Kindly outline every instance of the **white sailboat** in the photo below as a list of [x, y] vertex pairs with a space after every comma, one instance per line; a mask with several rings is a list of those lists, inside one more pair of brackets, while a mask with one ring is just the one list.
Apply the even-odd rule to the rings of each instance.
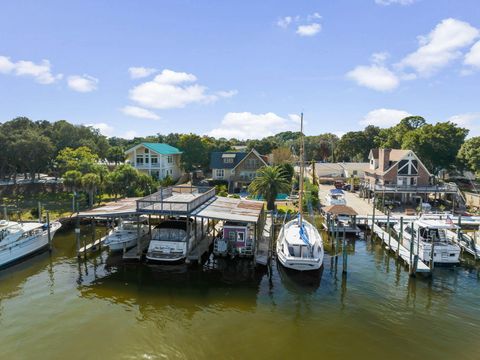
[[[121, 251], [124, 249], [129, 249], [135, 246], [137, 243], [139, 232], [142, 238], [148, 231], [148, 225], [143, 223], [137, 224], [137, 222], [131, 221], [121, 221], [119, 225], [109, 232], [109, 234], [107, 235], [104, 243], [109, 247], [110, 251]], [[140, 226], [140, 230], [137, 229], [137, 226]]]
[[284, 224], [281, 229], [277, 241], [276, 248], [277, 258], [281, 265], [287, 268], [300, 271], [319, 270], [323, 263], [324, 251], [322, 238], [315, 226], [311, 224], [303, 218], [302, 212], [304, 164], [303, 113], [301, 115], [301, 137], [300, 160], [299, 203], [300, 211], [298, 217]]
[[[434, 264], [439, 264], [450, 265], [459, 263], [460, 247], [455, 241], [452, 230], [456, 230], [457, 226], [448, 218], [445, 220], [438, 220], [426, 219], [421, 217], [412, 223], [406, 223], [403, 227], [403, 238], [404, 246], [408, 249], [413, 238], [414, 246], [414, 252], [417, 253], [420, 259], [425, 262], [430, 262], [432, 259], [432, 251]], [[400, 225], [398, 224], [393, 227], [400, 234]]]
[[[0, 223], [0, 267], [3, 267], [35, 253], [40, 252], [48, 247], [48, 228], [47, 224], [36, 222], [23, 222], [21, 223], [12, 221], [2, 220]], [[56, 221], [50, 223], [50, 235], [52, 239], [54, 234], [61, 226], [60, 222]]]

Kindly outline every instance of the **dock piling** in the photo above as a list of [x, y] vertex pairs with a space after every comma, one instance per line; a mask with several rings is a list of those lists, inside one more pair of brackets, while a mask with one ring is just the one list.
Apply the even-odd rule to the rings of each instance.
[[49, 248], [50, 252], [52, 249], [52, 241], [50, 225], [49, 211], [47, 209], [46, 213], [47, 231], [48, 240]]

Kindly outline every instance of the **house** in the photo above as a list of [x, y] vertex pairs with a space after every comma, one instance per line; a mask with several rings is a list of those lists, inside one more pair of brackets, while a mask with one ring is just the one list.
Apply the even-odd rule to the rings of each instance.
[[[355, 177], [363, 179], [365, 175], [365, 171], [367, 171], [369, 167], [369, 163], [356, 163], [352, 162], [332, 163], [326, 163], [317, 162], [315, 165], [315, 173], [319, 181], [331, 181], [345, 179]], [[309, 171], [311, 172], [311, 167], [309, 167]]]
[[257, 170], [264, 166], [268, 166], [268, 160], [266, 156], [260, 155], [254, 148], [249, 152], [212, 152], [211, 155], [210, 167], [212, 171], [212, 180], [223, 180], [228, 182], [228, 191], [237, 193], [245, 190], [255, 177]]
[[126, 159], [126, 163], [130, 164], [141, 172], [147, 173], [156, 179], [163, 179], [169, 175], [172, 179], [177, 179], [182, 175], [182, 171], [180, 165], [181, 156], [182, 152], [178, 149], [167, 144], [161, 143], [148, 143], [144, 142], [133, 147], [125, 151]]
[[365, 178], [362, 185], [365, 197], [370, 197], [375, 194], [381, 194], [385, 199], [385, 194], [404, 203], [413, 203], [423, 201], [427, 201], [430, 194], [452, 194], [452, 198], [456, 195], [458, 191], [457, 187], [449, 184], [437, 184], [434, 177], [418, 157], [413, 150], [393, 149], [372, 149], [369, 154], [369, 168], [365, 172]]

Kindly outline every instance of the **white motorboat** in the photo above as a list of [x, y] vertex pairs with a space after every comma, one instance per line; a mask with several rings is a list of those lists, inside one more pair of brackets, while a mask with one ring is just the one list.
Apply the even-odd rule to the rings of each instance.
[[[455, 264], [459, 263], [460, 248], [454, 239], [452, 230], [459, 229], [448, 217], [446, 220], [434, 220], [421, 217], [413, 222], [404, 224], [403, 229], [403, 242], [405, 247], [409, 249], [413, 238], [413, 252], [418, 255], [421, 260], [429, 263], [432, 259], [432, 251], [434, 264]], [[400, 225], [398, 224], [393, 227], [400, 234]]]
[[187, 223], [186, 219], [182, 219], [178, 220], [168, 220], [164, 221], [155, 227], [152, 232], [152, 238], [149, 245], [146, 257], [148, 261], [163, 262], [177, 262], [184, 261], [194, 242], [188, 240], [193, 239], [194, 234], [193, 232], [195, 224], [192, 219], [190, 219], [189, 230], [190, 234], [187, 237]]
[[[47, 224], [36, 222], [17, 222], [2, 220], [0, 223], [0, 267], [6, 266], [23, 258], [46, 249], [48, 246], [48, 228]], [[50, 235], [52, 239], [56, 232], [61, 226], [61, 222], [55, 221], [50, 223]]]
[[[120, 251], [132, 248], [137, 244], [138, 236], [142, 237], [147, 234], [149, 229], [148, 225], [142, 223], [138, 224], [137, 222], [133, 221], [120, 221], [119, 225], [109, 232], [109, 233], [106, 237], [104, 244], [108, 246], [111, 251]], [[139, 225], [140, 229], [137, 228]]]
[[299, 196], [300, 212], [297, 218], [288, 222], [282, 226], [277, 241], [276, 248], [277, 258], [281, 265], [287, 268], [300, 271], [316, 270], [320, 269], [323, 263], [324, 251], [322, 238], [315, 226], [311, 224], [303, 218], [301, 208], [303, 203], [304, 175], [304, 162], [303, 157], [304, 151], [303, 128], [303, 113], [301, 116], [301, 140], [300, 157]]
[[331, 189], [329, 193], [325, 196], [325, 200], [327, 205], [346, 205], [346, 201], [343, 190], [339, 189]]

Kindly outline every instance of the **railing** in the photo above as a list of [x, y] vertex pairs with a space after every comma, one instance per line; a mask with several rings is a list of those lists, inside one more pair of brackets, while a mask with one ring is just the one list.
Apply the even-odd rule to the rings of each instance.
[[[174, 186], [166, 188], [162, 188], [157, 192], [141, 199], [137, 200], [137, 210], [141, 212], [159, 213], [176, 215], [177, 214], [181, 215], [190, 213], [198, 207], [206, 202], [215, 196], [215, 188], [206, 187], [180, 186]], [[175, 200], [175, 195], [182, 194], [187, 193], [194, 195], [194, 198], [189, 200]]]
[[458, 189], [456, 185], [452, 184], [430, 185], [407, 185], [389, 184], [385, 185], [377, 184], [373, 185], [369, 184], [363, 184], [366, 188], [373, 191], [388, 192], [440, 192], [457, 193]]

